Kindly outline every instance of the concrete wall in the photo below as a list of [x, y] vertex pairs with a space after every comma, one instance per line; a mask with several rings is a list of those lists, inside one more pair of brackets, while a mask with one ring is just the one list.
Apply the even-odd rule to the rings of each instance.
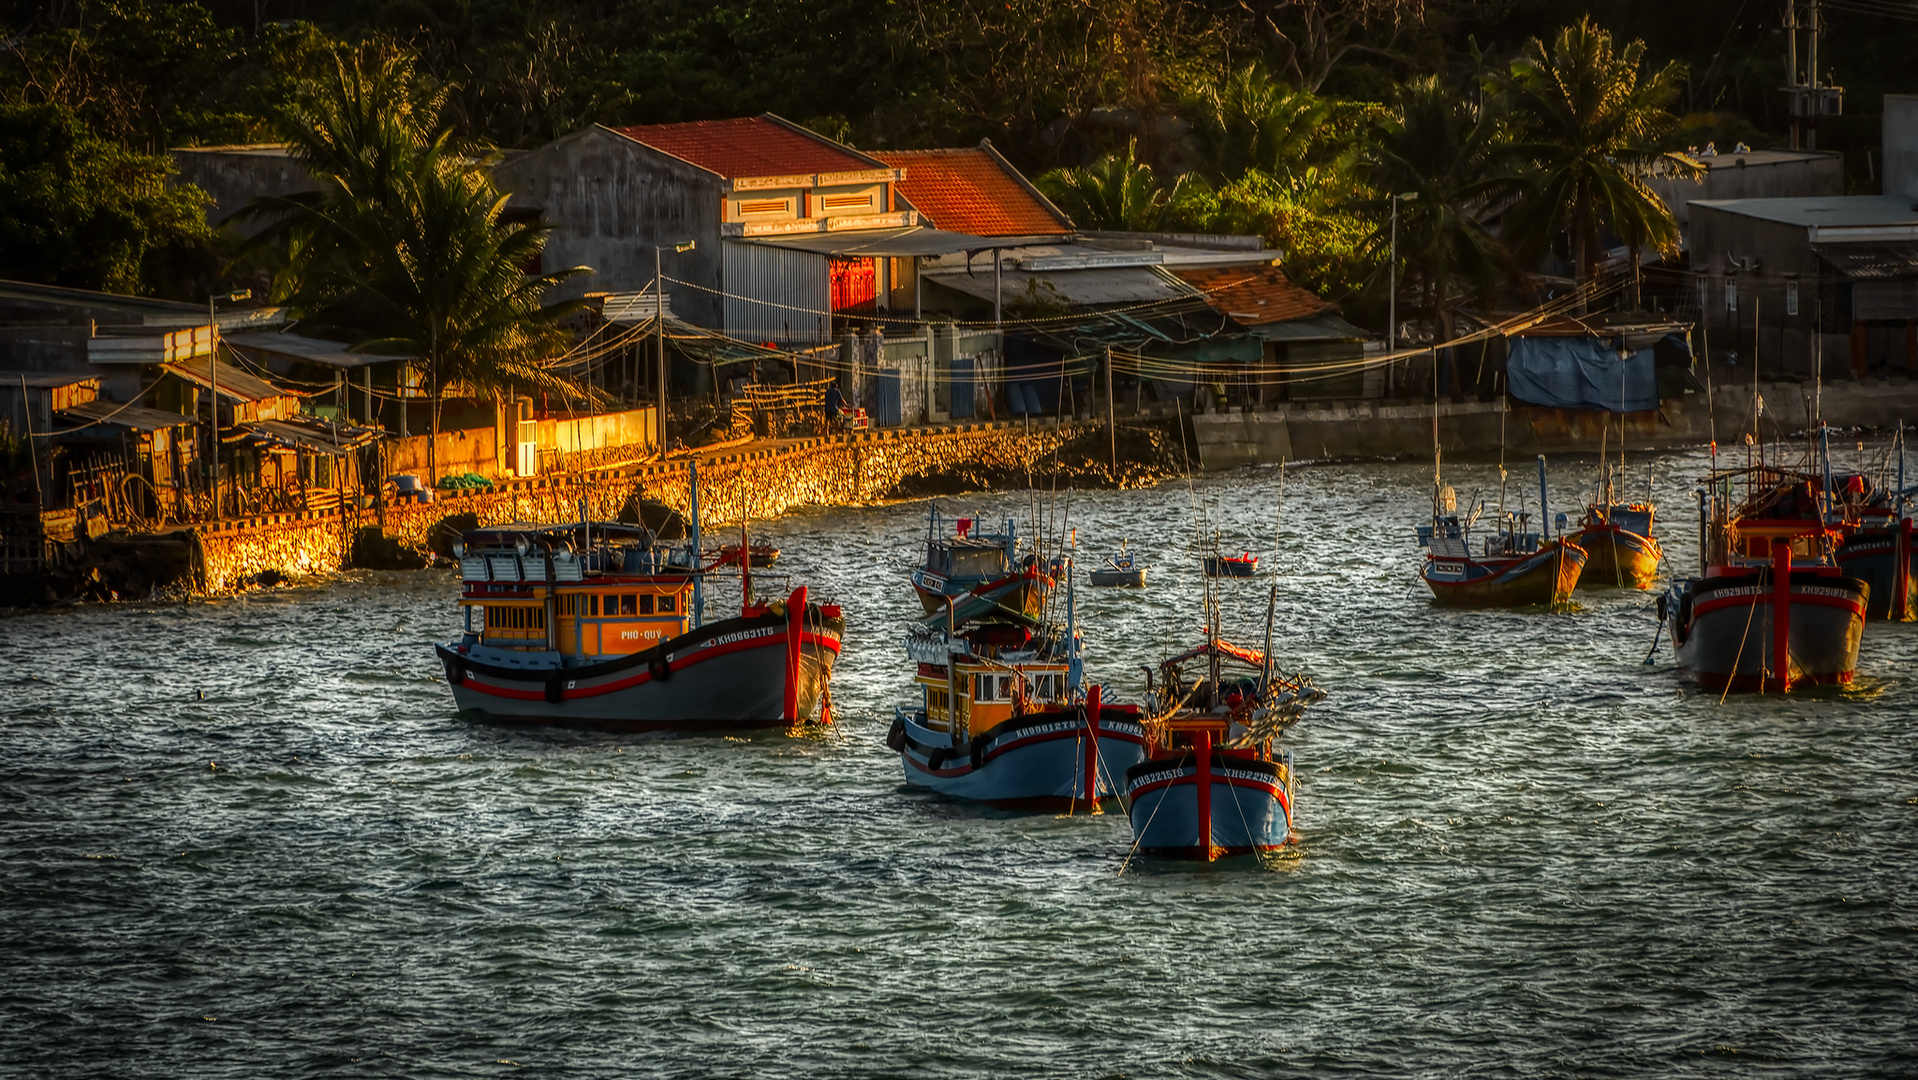
[[[183, 148], [170, 152], [178, 172], [177, 182], [198, 186], [214, 199], [207, 209], [207, 222], [217, 227], [226, 224], [231, 217], [259, 196], [280, 196], [317, 190], [312, 178], [278, 146], [251, 146], [245, 147]], [[232, 223], [241, 235], [252, 236], [266, 228], [265, 220]]]
[[[1354, 459], [1432, 456], [1432, 406], [1349, 403], [1338, 405], [1295, 405], [1258, 412], [1221, 412], [1193, 417], [1202, 466], [1210, 470], [1286, 460]], [[1442, 403], [1438, 409], [1440, 442], [1447, 456], [1489, 457], [1497, 453], [1502, 441], [1508, 455], [1558, 451], [1594, 452], [1607, 440], [1617, 446], [1619, 415], [1587, 410], [1555, 409], [1495, 402]], [[1835, 427], [1859, 426], [1879, 429], [1918, 424], [1918, 381], [1826, 383], [1820, 390], [1809, 383], [1763, 383], [1758, 390], [1765, 404], [1763, 433], [1766, 440], [1808, 428], [1816, 394], [1822, 396], [1822, 416]], [[1712, 406], [1702, 394], [1662, 402], [1658, 410], [1624, 414], [1627, 445], [1640, 449], [1703, 444], [1715, 438], [1722, 447], [1737, 444], [1751, 425], [1752, 393], [1749, 384], [1715, 386]]]
[[[1812, 377], [1817, 359], [1814, 332], [1819, 327], [1817, 298], [1821, 288], [1830, 290], [1829, 272], [1812, 252], [1805, 227], [1769, 221], [1708, 207], [1695, 206], [1692, 230], [1692, 266], [1702, 274], [1693, 287], [1702, 286], [1703, 337], [1693, 342], [1720, 364], [1735, 359], [1740, 366], [1749, 366], [1755, 354], [1762, 378], [1783, 375]], [[1847, 349], [1836, 353], [1826, 348], [1823, 357], [1825, 378], [1839, 377], [1848, 370]], [[1827, 330], [1841, 329], [1829, 295], [1822, 323]], [[1736, 291], [1737, 309], [1731, 311], [1726, 300], [1728, 286]], [[1756, 270], [1740, 268], [1733, 260], [1756, 260]], [[1789, 314], [1792, 290], [1797, 292], [1797, 314]]]
[[1844, 196], [1843, 159], [1836, 153], [1760, 151], [1745, 155], [1723, 153], [1709, 161], [1709, 171], [1701, 181], [1655, 176], [1647, 182], [1670, 208], [1682, 229], [1690, 225], [1690, 201], [1750, 198]]
[[1883, 152], [1883, 193], [1907, 196], [1918, 200], [1918, 95], [1888, 94], [1884, 99], [1882, 138]]
[[[654, 247], [697, 241], [695, 251], [661, 255], [664, 274], [716, 290], [724, 289], [720, 224], [724, 188], [720, 177], [681, 160], [657, 152], [608, 129], [594, 125], [497, 166], [493, 177], [501, 190], [510, 193], [509, 209], [539, 212], [553, 227], [542, 261], [544, 270], [583, 265], [594, 271], [571, 280], [558, 291], [561, 298], [578, 297], [589, 291], [640, 291], [650, 288], [654, 277]], [[673, 314], [704, 327], [721, 327], [722, 313], [718, 293], [667, 285]]]

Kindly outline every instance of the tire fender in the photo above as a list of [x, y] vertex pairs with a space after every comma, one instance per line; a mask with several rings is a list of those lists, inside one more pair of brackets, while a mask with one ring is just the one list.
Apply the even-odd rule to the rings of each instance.
[[903, 752], [907, 743], [906, 731], [903, 718], [895, 716], [894, 720], [885, 737], [885, 742], [888, 748], [896, 753]]

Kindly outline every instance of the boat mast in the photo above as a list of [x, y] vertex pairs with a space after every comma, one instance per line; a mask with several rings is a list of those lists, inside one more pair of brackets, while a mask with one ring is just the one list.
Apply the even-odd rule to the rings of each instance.
[[1067, 615], [1067, 651], [1069, 692], [1074, 698], [1081, 692], [1083, 681], [1083, 659], [1076, 618], [1076, 608], [1073, 576], [1068, 569], [1066, 597]]
[[703, 571], [700, 565], [702, 548], [700, 540], [697, 460], [689, 460], [690, 550], [693, 576], [693, 602], [692, 625], [695, 631], [703, 626]]
[[1263, 671], [1259, 698], [1264, 699], [1269, 695], [1273, 664], [1272, 647], [1277, 585], [1275, 581], [1270, 588], [1268, 599], [1268, 611], [1265, 631], [1263, 661]]
[[1537, 457], [1540, 493], [1541, 497], [1540, 528], [1541, 536], [1549, 539], [1551, 526], [1548, 505], [1547, 482], [1547, 472], [1545, 455], [1539, 453]]

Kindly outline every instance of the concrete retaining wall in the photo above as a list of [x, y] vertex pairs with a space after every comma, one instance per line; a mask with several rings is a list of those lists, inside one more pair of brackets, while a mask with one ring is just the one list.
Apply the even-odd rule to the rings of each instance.
[[[1430, 457], [1433, 446], [1433, 404], [1361, 402], [1320, 406], [1295, 405], [1259, 412], [1223, 412], [1193, 418], [1202, 467], [1212, 470], [1284, 460]], [[1438, 438], [1447, 457], [1495, 455], [1501, 446], [1516, 452], [1597, 451], [1603, 442], [1617, 446], [1619, 414], [1473, 401], [1438, 405]], [[1817, 387], [1811, 383], [1761, 383], [1763, 437], [1768, 441], [1806, 429], [1818, 409], [1813, 396], [1822, 396], [1822, 415], [1835, 427], [1891, 428], [1901, 421], [1909, 426], [1918, 423], [1918, 382], [1844, 382]], [[1626, 443], [1636, 450], [1739, 440], [1752, 428], [1753, 393], [1747, 386], [1716, 386], [1710, 403], [1703, 394], [1662, 402], [1660, 409], [1623, 415]]]

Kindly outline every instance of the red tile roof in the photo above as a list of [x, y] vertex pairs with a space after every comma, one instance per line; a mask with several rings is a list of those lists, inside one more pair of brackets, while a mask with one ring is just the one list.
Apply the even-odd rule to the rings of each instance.
[[1293, 283], [1275, 266], [1255, 266], [1173, 270], [1181, 279], [1206, 293], [1208, 305], [1247, 326], [1309, 318], [1333, 310], [1336, 305]]
[[612, 129], [623, 135], [729, 179], [764, 176], [860, 171], [875, 168], [871, 162], [820, 137], [812, 136], [765, 116], [722, 120], [624, 127]]
[[938, 229], [986, 237], [1009, 236], [1064, 235], [1072, 230], [992, 154], [983, 149], [875, 151], [871, 155], [907, 173], [895, 188]]

